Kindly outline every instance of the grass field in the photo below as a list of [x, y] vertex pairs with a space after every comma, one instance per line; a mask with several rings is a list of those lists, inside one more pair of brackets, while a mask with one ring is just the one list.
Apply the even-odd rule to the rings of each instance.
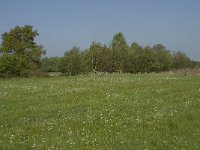
[[5, 79], [0, 80], [0, 150], [13, 149], [17, 149], [21, 150], [26, 149], [97, 149], [101, 150], [110, 149], [174, 149], [200, 149], [200, 76], [189, 76], [166, 74], [144, 74], [134, 75], [125, 74], [121, 75], [90, 75], [70, 77], [37, 78], [17, 79]]

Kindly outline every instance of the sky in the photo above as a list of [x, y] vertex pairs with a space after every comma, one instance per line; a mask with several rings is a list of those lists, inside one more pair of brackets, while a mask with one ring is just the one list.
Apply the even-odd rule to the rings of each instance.
[[159, 43], [163, 44], [168, 49], [172, 51], [181, 51], [187, 54], [191, 59], [200, 61], [200, 0], [0, 0], [0, 34], [7, 32], [16, 26], [33, 25], [34, 29], [38, 31], [39, 35], [36, 39], [36, 43], [43, 45], [45, 50], [47, 51], [47, 56], [62, 56], [66, 50], [68, 50], [74, 46], [78, 46], [82, 49], [88, 48], [93, 41], [100, 42], [109, 45], [111, 42], [114, 35], [119, 32], [123, 33], [129, 46], [133, 41], [143, 46], [152, 46]]

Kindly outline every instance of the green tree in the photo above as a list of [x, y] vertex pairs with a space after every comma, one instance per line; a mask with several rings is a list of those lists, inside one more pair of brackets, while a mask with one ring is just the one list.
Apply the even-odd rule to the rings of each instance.
[[139, 66], [138, 68], [139, 62], [139, 57], [143, 52], [143, 47], [138, 44], [139, 43], [133, 42], [131, 45], [130, 49], [129, 50], [129, 60], [128, 58], [129, 63], [128, 72], [132, 73], [136, 73], [139, 72]]
[[173, 54], [173, 68], [175, 69], [179, 69], [188, 68], [192, 67], [192, 63], [190, 59], [189, 58], [185, 53], [179, 51]]
[[141, 47], [138, 43], [134, 42], [131, 44], [131, 45], [130, 49], [132, 53], [136, 53], [135, 52], [142, 49], [142, 45]]
[[88, 51], [87, 50], [88, 62], [87, 64], [90, 66], [90, 70], [96, 72], [96, 71], [103, 72], [112, 72], [112, 61], [111, 63], [112, 57], [112, 53], [111, 49], [110, 49], [105, 45], [103, 45], [100, 43], [93, 42], [90, 47]]
[[150, 46], [147, 46], [145, 47], [141, 50], [138, 52], [137, 57], [137, 72], [145, 73], [145, 72], [147, 73], [152, 72], [152, 67], [155, 61], [155, 55]]
[[124, 37], [122, 33], [120, 32], [116, 34], [115, 34], [113, 38], [111, 46], [113, 54], [112, 56], [113, 56], [112, 62], [113, 64], [113, 71], [125, 71], [128, 64], [128, 56], [129, 46], [128, 46]]
[[27, 76], [30, 68], [29, 68], [30, 66], [29, 65], [26, 61], [26, 60], [20, 57], [19, 57], [16, 55], [6, 54], [4, 54], [0, 56], [0, 77], [6, 77], [19, 76], [23, 76], [21, 77]]
[[153, 70], [151, 71], [155, 71], [157, 72], [170, 70], [172, 66], [173, 58], [169, 50], [168, 50], [161, 44], [156, 44], [158, 45], [154, 45], [152, 48], [152, 49], [154, 52], [154, 56], [155, 60], [153, 64], [152, 63], [152, 68]]
[[66, 57], [61, 57], [61, 60], [59, 66], [59, 71], [64, 74], [67, 75], [68, 71], [68, 60], [67, 62]]
[[41, 60], [41, 56], [46, 53], [45, 52], [43, 49], [44, 48], [40, 45], [37, 45], [35, 41], [35, 38], [39, 35], [38, 32], [33, 30], [33, 26], [28, 25], [22, 26], [24, 27], [17, 26], [13, 29], [12, 29], [8, 32], [6, 32], [2, 34], [2, 41], [1, 48], [0, 48], [3, 53], [9, 53], [11, 52], [17, 55], [17, 56], [27, 60], [27, 63], [28, 61], [30, 65], [32, 70], [36, 69], [40, 66]]
[[83, 67], [82, 54], [80, 50], [81, 49], [77, 47], [73, 47], [73, 48], [66, 52], [65, 53], [60, 65], [60, 69], [62, 73], [64, 73], [68, 75], [73, 75], [71, 76], [77, 75], [83, 72]]
[[50, 58], [46, 57], [42, 59], [41, 66], [41, 70], [45, 72], [59, 72], [60, 71], [59, 68], [61, 62], [61, 58], [59, 57], [48, 57]]
[[194, 61], [193, 59], [192, 63], [192, 67], [195, 68], [200, 68], [200, 61]]

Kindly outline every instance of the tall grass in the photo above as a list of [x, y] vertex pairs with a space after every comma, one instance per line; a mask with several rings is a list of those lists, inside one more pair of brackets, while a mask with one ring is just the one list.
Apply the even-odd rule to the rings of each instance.
[[103, 75], [99, 76], [91, 75], [68, 77], [42, 78], [0, 80], [0, 149], [71, 149], [166, 149], [200, 149], [200, 76], [185, 76], [173, 74], [142, 74], [136, 75], [122, 74], [114, 75]]

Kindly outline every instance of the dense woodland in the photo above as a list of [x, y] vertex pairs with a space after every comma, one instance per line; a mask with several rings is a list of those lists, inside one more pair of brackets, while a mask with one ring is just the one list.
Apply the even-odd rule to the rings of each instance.
[[151, 47], [151, 46], [143, 47], [134, 41], [131, 45], [128, 45], [122, 33], [120, 32], [114, 35], [110, 45], [105, 45], [101, 43], [97, 42], [92, 42], [89, 48], [85, 50], [81, 50], [78, 46], [68, 50], [64, 53], [63, 57], [45, 57], [45, 51], [43, 46], [39, 45], [35, 42], [35, 38], [39, 35], [38, 32], [33, 30], [33, 26], [26, 25], [22, 27], [17, 26], [9, 31], [2, 34], [2, 42], [0, 48], [0, 77], [19, 76], [29, 76], [31, 72], [38, 71], [47, 72], [60, 72], [66, 75], [75, 75], [87, 73], [92, 72], [104, 72], [111, 73], [115, 72], [126, 73], [142, 73], [159, 72], [168, 71], [174, 69], [182, 69], [186, 68], [199, 67], [199, 62], [192, 61], [185, 53], [179, 51], [175, 52], [169, 50], [161, 44], [157, 44]]

